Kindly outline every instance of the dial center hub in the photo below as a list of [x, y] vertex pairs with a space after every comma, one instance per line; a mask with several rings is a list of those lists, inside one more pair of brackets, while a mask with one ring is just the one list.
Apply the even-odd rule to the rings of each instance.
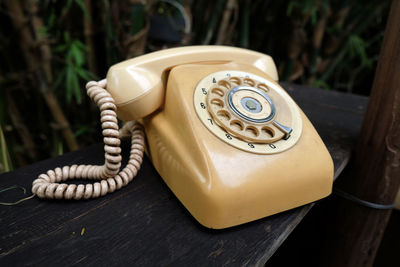
[[242, 98], [241, 103], [243, 107], [244, 108], [248, 111], [253, 113], [257, 113], [261, 111], [262, 108], [260, 103], [255, 99], [247, 97], [243, 97], [245, 98]]
[[275, 107], [271, 99], [263, 90], [256, 88], [248, 86], [238, 86], [230, 90], [227, 98], [230, 108], [238, 115], [242, 118], [249, 121], [259, 123], [264, 123], [270, 121], [275, 115]]

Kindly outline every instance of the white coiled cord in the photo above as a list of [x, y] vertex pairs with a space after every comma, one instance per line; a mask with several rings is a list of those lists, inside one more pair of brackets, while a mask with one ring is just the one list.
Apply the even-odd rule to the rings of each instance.
[[[32, 192], [40, 198], [59, 199], [73, 199], [77, 200], [82, 199], [96, 198], [115, 191], [128, 184], [136, 175], [141, 166], [145, 144], [144, 133], [141, 125], [132, 121], [125, 124], [119, 132], [118, 129], [118, 124], [114, 100], [106, 90], [106, 79], [96, 82], [92, 81], [86, 84], [87, 93], [90, 97], [97, 105], [101, 112], [102, 133], [104, 138], [105, 161], [104, 165], [77, 165], [58, 167], [43, 174], [40, 174], [37, 179], [33, 181]], [[120, 136], [131, 135], [131, 149], [129, 162], [123, 170], [119, 172], [121, 165], [121, 159]], [[90, 184], [73, 184], [59, 183], [69, 179], [88, 179], [101, 180]]]

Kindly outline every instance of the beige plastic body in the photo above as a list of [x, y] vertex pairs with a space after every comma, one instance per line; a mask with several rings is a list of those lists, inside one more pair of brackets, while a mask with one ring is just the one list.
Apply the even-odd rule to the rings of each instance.
[[288, 150], [277, 154], [263, 155], [242, 151], [220, 140], [201, 123], [192, 105], [193, 91], [197, 82], [210, 73], [225, 69], [245, 70], [264, 77], [268, 77], [258, 70], [245, 65], [233, 64], [207, 66], [191, 65], [178, 66], [172, 69], [168, 81], [165, 103], [162, 110], [144, 120], [152, 160], [156, 169], [177, 197], [198, 221], [206, 227], [218, 229], [238, 225], [312, 202], [330, 194], [333, 180], [333, 165], [332, 160], [325, 146], [310, 122], [302, 112], [303, 128], [302, 136], [295, 146]]
[[[295, 145], [289, 149], [279, 153], [264, 155], [243, 151], [223, 141], [212, 133], [200, 120], [195, 110], [193, 101], [194, 91], [198, 83], [209, 74], [225, 70], [244, 71], [268, 79], [278, 86], [275, 66], [270, 58], [262, 54], [240, 49], [220, 47], [200, 47], [192, 51], [202, 51], [202, 56], [192, 53], [189, 48], [168, 50], [161, 53], [162, 57], [159, 62], [155, 56], [148, 60], [127, 61], [117, 65], [110, 70], [107, 79], [111, 79], [111, 88], [107, 88], [117, 100], [118, 109], [122, 119], [129, 120], [136, 119], [162, 105], [160, 109], [143, 119], [151, 159], [158, 172], [177, 197], [196, 219], [203, 225], [210, 228], [219, 229], [242, 224], [315, 201], [330, 194], [333, 181], [333, 162], [325, 146], [307, 117], [300, 111], [302, 122], [302, 131], [301, 136]], [[157, 73], [161, 76], [169, 68], [168, 79], [156, 77]], [[165, 100], [162, 93], [158, 92], [158, 87], [166, 89]], [[206, 53], [207, 49], [218, 51], [210, 56]], [[153, 74], [156, 84], [149, 83]], [[137, 62], [145, 62], [143, 67], [138, 67]], [[183, 51], [187, 58], [179, 58], [183, 55], [179, 51]], [[145, 73], [144, 78], [140, 78], [140, 72]], [[236, 62], [236, 50], [240, 55]], [[119, 73], [125, 73], [120, 77], [116, 77]], [[130, 72], [135, 78], [128, 77]], [[250, 56], [246, 63], [246, 54]], [[174, 52], [169, 57], [168, 51]], [[175, 59], [172, 55], [176, 55], [179, 59]], [[212, 60], [208, 65], [206, 60]], [[194, 65], [189, 62], [199, 62]], [[133, 102], [140, 107], [134, 107]], [[130, 90], [140, 92], [126, 92]], [[135, 63], [132, 67], [129, 62]]]
[[107, 89], [112, 95], [118, 107], [118, 115], [121, 120], [135, 120], [143, 117], [155, 111], [163, 102], [167, 72], [174, 66], [191, 63], [199, 63], [203, 62], [209, 64], [213, 63], [232, 62], [242, 62], [254, 67], [265, 73], [274, 80], [278, 80], [277, 72], [273, 61], [271, 57], [261, 53], [239, 48], [220, 46], [189, 46], [159, 51], [125, 61], [117, 64], [111, 67], [107, 74]]

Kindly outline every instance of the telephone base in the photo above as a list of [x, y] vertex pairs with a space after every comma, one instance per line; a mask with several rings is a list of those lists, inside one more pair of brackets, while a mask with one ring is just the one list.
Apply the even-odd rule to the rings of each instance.
[[157, 171], [177, 197], [196, 219], [203, 225], [209, 228], [218, 229], [230, 227], [252, 221], [315, 201], [331, 194], [333, 178], [333, 162], [323, 142], [306, 116], [300, 111], [302, 126], [301, 138], [289, 149], [278, 153], [268, 154], [260, 154], [247, 152], [230, 145], [214, 135], [202, 124], [192, 104], [193, 98], [193, 90], [201, 79], [209, 74], [223, 70], [244, 71], [272, 80], [269, 76], [257, 69], [247, 65], [235, 63], [229, 63], [218, 65], [204, 65], [188, 64], [175, 67], [170, 71], [164, 105], [161, 110], [147, 117], [143, 121], [149, 144], [150, 156]]

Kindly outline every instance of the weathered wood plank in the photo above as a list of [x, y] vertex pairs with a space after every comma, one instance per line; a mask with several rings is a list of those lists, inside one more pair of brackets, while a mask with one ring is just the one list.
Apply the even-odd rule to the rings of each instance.
[[[312, 204], [301, 207], [250, 223], [224, 230], [211, 230], [203, 227], [197, 223], [174, 196], [146, 158], [139, 174], [131, 184], [115, 193], [96, 200], [75, 202], [63, 201], [47, 201], [33, 199], [16, 206], [8, 207], [0, 206], [0, 265], [9, 266], [20, 264], [29, 265], [51, 264], [56, 265], [69, 265], [78, 263], [88, 265], [170, 265], [179, 266], [192, 264], [217, 266], [230, 265], [261, 265], [265, 263], [311, 208]], [[367, 102], [366, 98], [324, 91], [288, 84], [283, 84], [315, 125], [334, 159], [336, 177], [346, 163], [360, 127], [364, 109]], [[29, 188], [32, 181], [40, 173], [50, 168], [66, 165], [83, 163], [98, 164], [102, 163], [102, 145], [98, 144], [77, 152], [73, 152], [60, 157], [40, 162], [0, 176], [0, 188], [16, 184]], [[13, 191], [2, 195], [2, 201], [19, 198], [19, 191]], [[124, 153], [129, 152], [125, 143]]]
[[[392, 1], [391, 7], [371, 94], [362, 129], [346, 178], [352, 178], [341, 180], [341, 189], [363, 200], [375, 203], [389, 205], [393, 203], [400, 184], [400, 51], [400, 1]], [[330, 246], [323, 252], [326, 254], [324, 266], [372, 266], [385, 229], [391, 213], [391, 209], [381, 210], [370, 208], [349, 202], [338, 201], [335, 211], [336, 226], [328, 232], [332, 235], [327, 241]]]

